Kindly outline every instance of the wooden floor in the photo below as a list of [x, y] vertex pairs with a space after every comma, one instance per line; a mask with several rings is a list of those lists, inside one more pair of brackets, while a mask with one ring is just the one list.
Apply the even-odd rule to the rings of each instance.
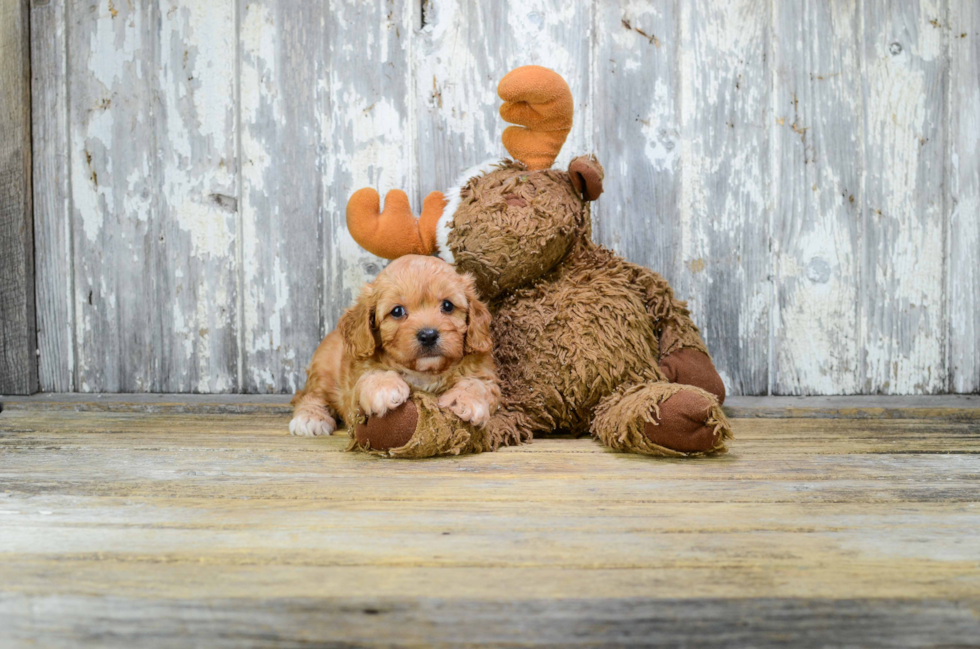
[[239, 409], [171, 401], [167, 407], [106, 407], [11, 402], [0, 417], [0, 646], [468, 646], [643, 646], [653, 641], [676, 646], [976, 646], [980, 645], [980, 421], [975, 398], [968, 408], [921, 407], [922, 419], [906, 419], [914, 410], [822, 409], [826, 417], [779, 419], [763, 401], [762, 417], [733, 420], [737, 438], [729, 455], [693, 461], [653, 459], [609, 452], [590, 440], [553, 439], [492, 454], [421, 461], [390, 461], [344, 451], [345, 439], [289, 438], [281, 402]]

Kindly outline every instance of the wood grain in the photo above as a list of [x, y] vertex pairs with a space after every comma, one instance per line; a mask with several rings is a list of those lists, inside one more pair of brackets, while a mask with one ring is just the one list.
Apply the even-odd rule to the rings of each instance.
[[34, 261], [32, 194], [30, 59], [30, 20], [28, 0], [1, 0], [0, 5], [0, 112], [0, 393], [29, 394], [35, 392], [38, 386]]
[[889, 1], [863, 3], [863, 80], [866, 128], [864, 141], [865, 177], [861, 278], [862, 392], [897, 393], [936, 393], [946, 388], [944, 269], [944, 219], [943, 162], [945, 153], [946, 63], [943, 55], [942, 2], [916, 2]]
[[33, 411], [0, 414], [0, 640], [5, 644], [147, 644], [174, 642], [255, 646], [324, 642], [362, 646], [455, 646], [464, 624], [470, 641], [510, 646], [672, 642], [676, 644], [764, 646], [793, 638], [799, 646], [857, 643], [899, 646], [970, 644], [980, 628], [980, 548], [971, 542], [980, 520], [976, 482], [980, 460], [980, 421], [737, 419], [731, 454], [699, 461], [661, 460], [610, 452], [591, 440], [545, 440], [495, 453], [421, 461], [392, 461], [344, 451], [344, 438], [290, 438], [284, 415], [214, 415]]
[[347, 233], [344, 212], [348, 196], [361, 187], [414, 189], [414, 167], [412, 163], [410, 58], [412, 31], [411, 3], [335, 1], [302, 4], [272, 0], [241, 3], [243, 195], [243, 247], [241, 259], [244, 293], [243, 391], [250, 392], [293, 392], [305, 382], [303, 371], [321, 338], [332, 329], [363, 284], [374, 277], [386, 263], [361, 249]]
[[500, 138], [506, 125], [497, 113], [501, 102], [496, 93], [497, 82], [511, 69], [528, 64], [542, 65], [556, 70], [568, 83], [574, 98], [575, 123], [553, 167], [566, 168], [571, 158], [592, 152], [594, 125], [591, 115], [590, 77], [590, 58], [591, 6], [586, 3], [572, 3], [555, 0], [512, 0], [490, 3], [473, 0], [433, 0], [423, 3], [425, 20], [414, 50], [417, 106], [419, 178], [421, 197], [434, 190], [443, 191], [453, 186], [463, 171], [488, 159], [507, 156]]
[[773, 394], [849, 394], [861, 392], [859, 306], [860, 286], [854, 281], [861, 273], [861, 219], [863, 200], [863, 103], [861, 81], [862, 48], [858, 5], [850, 1], [826, 2], [774, 3], [773, 180], [774, 221], [772, 261], [774, 267]]
[[239, 2], [240, 22], [239, 45], [241, 49], [240, 82], [242, 192], [241, 213], [242, 236], [238, 270], [242, 288], [242, 365], [241, 390], [248, 392], [294, 392], [322, 332], [321, 302], [324, 298], [321, 269], [324, 246], [320, 236], [322, 175], [318, 163], [321, 79], [323, 73], [322, 4], [269, 1]]
[[681, 251], [683, 235], [679, 218], [681, 178], [681, 130], [679, 72], [681, 45], [677, 28], [679, 10], [676, 2], [664, 1], [645, 5], [624, 1], [597, 4], [593, 66], [596, 71], [594, 80], [596, 153], [605, 167], [604, 194], [595, 205], [593, 217], [596, 240], [614, 249], [631, 261], [648, 267], [676, 283], [685, 272]]
[[[938, 637], [952, 646], [971, 646], [978, 632], [976, 603], [898, 599], [844, 600], [814, 598], [770, 599], [725, 598], [683, 599], [623, 598], [591, 599], [587, 589], [566, 591], [581, 597], [559, 601], [531, 598], [522, 592], [508, 600], [426, 598], [413, 600], [369, 597], [337, 601], [331, 597], [285, 598], [259, 603], [234, 598], [134, 601], [114, 596], [55, 595], [47, 596], [13, 595], [0, 600], [0, 616], [9, 621], [0, 634], [0, 640], [29, 643], [36, 636], [37, 622], [32, 613], [39, 609], [54, 613], [43, 637], [49, 647], [97, 646], [101, 647], [168, 646], [166, 638], [179, 625], [182, 641], [216, 647], [296, 647], [327, 644], [338, 637], [357, 647], [592, 647], [604, 644], [635, 646], [654, 644], [682, 647], [785, 647], [788, 641], [798, 648], [845, 645], [872, 646], [887, 640], [894, 647], [931, 647]], [[560, 572], [536, 576], [550, 582], [566, 575]], [[476, 581], [485, 575], [473, 572], [467, 576]], [[331, 579], [329, 585], [342, 588], [344, 584]], [[386, 571], [382, 580], [391, 580], [391, 571]]]
[[51, 0], [45, 4], [34, 3], [31, 12], [31, 32], [33, 191], [39, 385], [44, 392], [71, 392], [75, 390], [74, 292], [72, 287], [73, 273], [69, 134], [67, 92], [67, 41], [65, 15], [65, 0]]
[[[730, 418], [776, 418], [861, 419], [904, 419], [956, 421], [971, 421], [980, 418], [980, 395], [950, 395], [898, 396], [862, 395], [847, 397], [759, 397], [734, 396], [727, 399], [723, 409]], [[43, 393], [24, 397], [5, 397], [0, 406], [0, 411], [53, 411], [220, 415], [245, 414], [289, 415], [291, 411], [289, 404], [290, 395], [221, 395], [125, 394]], [[559, 433], [556, 437], [568, 437]]]
[[531, 63], [553, 67], [568, 80], [576, 101], [576, 122], [555, 166], [562, 168], [574, 154], [595, 153], [606, 168], [605, 193], [594, 206], [596, 239], [666, 276], [691, 307], [731, 394], [925, 394], [980, 391], [980, 282], [977, 267], [980, 204], [978, 30], [975, 3], [965, 0], [782, 3], [658, 0], [654, 3], [534, 0], [487, 3], [440, 0], [318, 0], [297, 5], [279, 0], [224, 0], [204, 5], [174, 0], [156, 6], [102, 0], [85, 5], [48, 0], [32, 7], [35, 175], [37, 315], [40, 383], [44, 390], [289, 393], [299, 385], [312, 350], [356, 294], [386, 263], [360, 249], [345, 230], [344, 207], [353, 189], [405, 189], [417, 211], [424, 194], [452, 186], [463, 169], [503, 152], [496, 83], [510, 68]]
[[947, 174], [948, 194], [946, 207], [949, 213], [946, 287], [949, 324], [949, 391], [961, 393], [980, 392], [980, 5], [969, 0], [949, 0], [948, 44], [950, 57], [949, 86], [949, 110]]
[[153, 391], [222, 392], [236, 389], [237, 356], [235, 247], [237, 209], [235, 87], [235, 8], [227, 3], [168, 2], [161, 5], [104, 1], [91, 6], [69, 3], [71, 182], [73, 196], [75, 293], [78, 385], [80, 391]]
[[[417, 195], [418, 179], [417, 156], [418, 147], [412, 78], [417, 34], [414, 28], [418, 6], [410, 0], [364, 2], [360, 0], [332, 0], [325, 22], [328, 47], [320, 84], [327, 86], [321, 100], [321, 112], [327, 118], [320, 137], [320, 168], [323, 174], [321, 236], [324, 242], [323, 267], [324, 302], [321, 316], [325, 334], [335, 327], [344, 310], [353, 303], [362, 286], [373, 279], [388, 262], [367, 252], [356, 243], [347, 230], [345, 213], [347, 200], [354, 191], [369, 185], [383, 194], [392, 189], [401, 189], [414, 199]], [[421, 204], [415, 200], [415, 214], [420, 214]]]
[[682, 133], [680, 226], [682, 231], [681, 252], [686, 268], [675, 283], [675, 290], [688, 301], [729, 394], [764, 394], [770, 391], [770, 284], [768, 203], [770, 115], [769, 66], [769, 3], [755, 0], [721, 3], [705, 0], [681, 3], [679, 23]]

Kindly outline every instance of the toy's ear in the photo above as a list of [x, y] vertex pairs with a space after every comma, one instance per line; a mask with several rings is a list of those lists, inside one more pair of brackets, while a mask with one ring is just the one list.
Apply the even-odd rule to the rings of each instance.
[[377, 347], [377, 339], [375, 333], [374, 313], [375, 309], [375, 298], [373, 289], [369, 284], [362, 292], [354, 306], [346, 310], [338, 324], [338, 329], [341, 333], [347, 353], [357, 359], [362, 360], [373, 356]]
[[492, 348], [492, 339], [490, 327], [491, 321], [491, 315], [485, 304], [480, 300], [475, 288], [475, 281], [471, 275], [465, 274], [464, 279], [466, 287], [466, 296], [468, 303], [468, 326], [465, 338], [464, 352], [469, 353], [489, 353]]
[[597, 160], [591, 156], [578, 156], [571, 161], [568, 172], [573, 185], [585, 201], [594, 201], [602, 194], [603, 186], [604, 170]]

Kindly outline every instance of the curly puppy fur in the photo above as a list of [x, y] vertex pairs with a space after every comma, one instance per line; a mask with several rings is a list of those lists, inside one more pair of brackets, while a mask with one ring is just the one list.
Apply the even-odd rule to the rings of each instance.
[[437, 404], [474, 428], [482, 428], [497, 409], [500, 394], [491, 353], [490, 312], [477, 297], [472, 276], [458, 274], [450, 265], [435, 257], [407, 255], [389, 264], [372, 283], [364, 287], [355, 305], [344, 313], [336, 329], [324, 338], [313, 357], [305, 386], [293, 397], [294, 415], [289, 431], [297, 435], [331, 434], [340, 418], [349, 423], [368, 417], [381, 417], [405, 403], [413, 391], [434, 395]]
[[[592, 241], [589, 202], [601, 196], [604, 173], [596, 159], [583, 156], [573, 159], [567, 172], [549, 169], [572, 125], [574, 102], [567, 83], [554, 71], [538, 66], [523, 66], [509, 72], [498, 85], [501, 118], [515, 125], [504, 131], [503, 144], [517, 161], [491, 161], [465, 172], [460, 183], [445, 193], [433, 192], [425, 199], [420, 220], [414, 219], [405, 193], [390, 190], [383, 213], [374, 189], [356, 191], [347, 207], [347, 219], [352, 236], [368, 250], [389, 258], [418, 251], [437, 254], [461, 270], [471, 273], [494, 315], [495, 358], [500, 369], [503, 408], [490, 420], [484, 439], [493, 445], [526, 442], [537, 434], [559, 429], [574, 433], [589, 432], [612, 449], [652, 455], [697, 455], [722, 452], [731, 432], [720, 406], [725, 396], [724, 385], [686, 308], [660, 275], [628, 262]], [[468, 450], [473, 436], [457, 435], [439, 412], [413, 400], [394, 416], [370, 422], [358, 432], [365, 440], [417, 440], [413, 457]]]

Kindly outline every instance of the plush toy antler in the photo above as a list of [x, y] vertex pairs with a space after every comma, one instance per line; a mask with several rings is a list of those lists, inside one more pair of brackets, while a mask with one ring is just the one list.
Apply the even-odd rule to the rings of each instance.
[[[572, 126], [573, 100], [568, 85], [561, 76], [549, 69], [539, 66], [524, 66], [511, 71], [498, 84], [498, 94], [504, 101], [499, 113], [505, 121], [519, 125], [506, 128], [501, 139], [511, 156], [525, 164], [532, 171], [549, 169], [561, 148]], [[352, 237], [367, 251], [384, 258], [393, 259], [408, 254], [430, 255], [437, 250], [436, 230], [439, 220], [448, 203], [441, 192], [432, 192], [426, 197], [420, 218], [416, 219], [411, 211], [407, 195], [401, 190], [391, 190], [386, 194], [384, 210], [380, 211], [380, 197], [375, 189], [365, 188], [354, 193], [347, 204], [347, 224]]]
[[425, 198], [421, 216], [418, 220], [412, 213], [407, 195], [402, 190], [391, 190], [386, 194], [384, 210], [380, 211], [379, 193], [371, 188], [363, 188], [354, 193], [348, 202], [346, 214], [348, 228], [352, 236], [363, 248], [380, 257], [394, 259], [407, 254], [431, 255], [436, 249], [436, 224], [446, 205], [446, 200], [441, 192], [432, 192]]
[[539, 66], [524, 66], [507, 73], [498, 85], [498, 94], [505, 102], [500, 108], [500, 115], [505, 121], [521, 126], [511, 126], [505, 129], [502, 138], [505, 148], [516, 159], [522, 162], [532, 171], [548, 169], [556, 158], [571, 128], [574, 109], [572, 96], [566, 81], [553, 70]]

